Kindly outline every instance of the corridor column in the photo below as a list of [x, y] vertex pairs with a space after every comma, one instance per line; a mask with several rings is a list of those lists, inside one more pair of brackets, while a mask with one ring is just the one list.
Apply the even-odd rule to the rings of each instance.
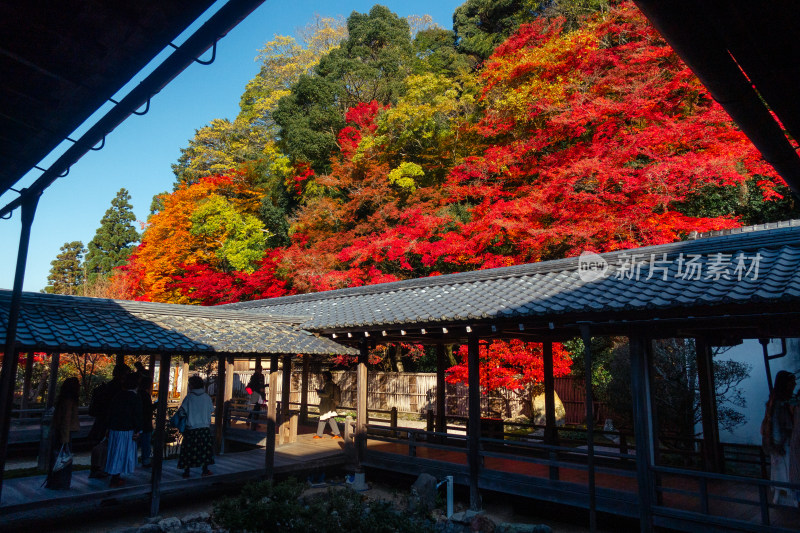
[[165, 425], [167, 408], [167, 404], [169, 393], [169, 383], [170, 375], [169, 371], [171, 354], [161, 354], [160, 361], [159, 386], [158, 399], [155, 424], [153, 438], [153, 450], [151, 478], [151, 487], [150, 516], [157, 516], [160, 504], [160, 488], [162, 469], [162, 465], [165, 435]]
[[310, 356], [306, 355], [302, 355], [302, 362], [301, 384], [300, 399], [300, 422], [303, 424], [307, 423], [308, 419], [308, 389]]
[[445, 346], [442, 344], [437, 344], [436, 349], [437, 358], [436, 379], [436, 386], [435, 409], [436, 413], [435, 424], [435, 431], [438, 433], [447, 433], [446, 422], [446, 385], [445, 381], [446, 359]]
[[358, 358], [357, 375], [357, 388], [356, 407], [357, 411], [356, 420], [356, 439], [357, 461], [359, 468], [363, 460], [366, 447], [367, 417], [367, 378], [368, 380], [367, 368], [368, 356], [369, 352], [367, 340], [363, 339], [360, 344], [360, 349]]
[[467, 439], [470, 498], [470, 509], [476, 511], [481, 509], [481, 498], [479, 490], [480, 462], [480, 438], [481, 432], [480, 421], [481, 417], [480, 408], [479, 350], [479, 340], [476, 333], [470, 331], [468, 339], [468, 432]]
[[224, 412], [226, 375], [226, 359], [223, 354], [218, 357], [218, 371], [217, 380], [215, 388], [215, 436], [217, 452], [218, 454], [222, 447], [222, 443], [224, 427]]
[[697, 369], [699, 386], [703, 436], [703, 458], [705, 469], [710, 472], [723, 473], [724, 463], [720, 440], [717, 405], [715, 395], [715, 387], [713, 367], [713, 354], [710, 346], [705, 339], [697, 337], [695, 341]]
[[631, 397], [635, 435], [637, 476], [639, 500], [640, 532], [647, 533], [653, 530], [652, 509], [655, 501], [655, 490], [652, 471], [654, 452], [654, 430], [652, 418], [654, 406], [652, 399], [650, 372], [651, 348], [649, 340], [642, 337], [629, 337], [631, 370]]
[[279, 443], [284, 444], [289, 442], [290, 403], [291, 381], [292, 355], [284, 355], [283, 358], [281, 373], [282, 382], [281, 393], [281, 424], [279, 436]]

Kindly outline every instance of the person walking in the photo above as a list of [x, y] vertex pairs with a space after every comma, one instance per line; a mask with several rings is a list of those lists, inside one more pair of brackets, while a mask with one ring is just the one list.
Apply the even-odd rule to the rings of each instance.
[[210, 397], [205, 391], [202, 378], [194, 374], [188, 381], [189, 392], [184, 399], [180, 407], [186, 415], [186, 427], [183, 436], [178, 463], [178, 469], [184, 469], [183, 478], [190, 478], [190, 467], [202, 467], [202, 476], [209, 476], [213, 474], [207, 466], [214, 464], [213, 439], [210, 429], [211, 419], [214, 407]]
[[336, 409], [341, 400], [341, 390], [337, 384], [333, 382], [331, 372], [327, 371], [322, 373], [323, 385], [317, 392], [320, 399], [319, 408], [320, 416], [316, 434], [313, 438], [318, 439], [323, 438], [326, 422], [330, 426], [333, 439], [341, 439], [340, 431], [337, 423], [334, 417], [338, 416]]
[[112, 401], [110, 406], [108, 440], [108, 450], [105, 471], [111, 475], [110, 486], [113, 488], [122, 486], [124, 482], [121, 475], [131, 473], [135, 470], [137, 461], [137, 442], [140, 436], [142, 428], [142, 401], [137, 392], [139, 381], [137, 374], [128, 374], [125, 379], [122, 391], [118, 392]]
[[139, 441], [139, 446], [141, 457], [141, 463], [144, 468], [149, 468], [151, 465], [151, 449], [152, 435], [154, 428], [153, 424], [154, 404], [152, 397], [153, 380], [149, 373], [140, 374], [139, 381], [138, 393], [142, 406], [142, 432]]
[[77, 377], [69, 377], [62, 384], [55, 405], [50, 434], [50, 449], [48, 471], [45, 487], [51, 489], [69, 489], [71, 484], [72, 466], [71, 462], [54, 473], [53, 469], [56, 459], [64, 446], [69, 453], [69, 446], [71, 442], [71, 433], [80, 430], [78, 414], [80, 383]]
[[259, 363], [255, 368], [254, 374], [249, 379], [246, 389], [250, 395], [251, 412], [248, 418], [252, 419], [251, 428], [253, 431], [257, 430], [259, 413], [265, 401], [266, 387], [265, 378], [262, 372], [262, 367]]

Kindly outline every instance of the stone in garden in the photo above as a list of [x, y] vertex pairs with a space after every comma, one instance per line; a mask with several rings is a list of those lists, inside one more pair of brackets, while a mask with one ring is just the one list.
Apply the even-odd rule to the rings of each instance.
[[159, 527], [163, 533], [176, 533], [180, 531], [182, 527], [182, 523], [181, 520], [175, 517], [169, 517], [171, 518], [166, 518], [158, 522]]
[[[545, 394], [542, 393], [533, 398], [532, 403], [532, 420], [535, 425], [546, 425], [545, 412]], [[564, 426], [565, 422], [566, 412], [564, 406], [557, 393], [554, 392], [555, 414], [556, 426]]]
[[419, 510], [424, 512], [428, 512], [434, 508], [436, 504], [437, 490], [437, 479], [431, 475], [426, 473], [421, 473], [410, 489], [409, 506], [409, 510], [413, 512]]
[[185, 524], [195, 522], [204, 522], [210, 520], [210, 514], [206, 512], [200, 512], [189, 515], [185, 516], [181, 521]]
[[146, 524], [136, 529], [137, 533], [161, 533], [161, 528], [156, 524]]

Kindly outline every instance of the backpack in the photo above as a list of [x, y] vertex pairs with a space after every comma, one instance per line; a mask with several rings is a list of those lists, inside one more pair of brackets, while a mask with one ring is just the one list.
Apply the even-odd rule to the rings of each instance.
[[340, 405], [342, 395], [341, 392], [341, 388], [336, 383], [332, 383], [332, 398], [331, 398], [333, 402], [334, 408]]

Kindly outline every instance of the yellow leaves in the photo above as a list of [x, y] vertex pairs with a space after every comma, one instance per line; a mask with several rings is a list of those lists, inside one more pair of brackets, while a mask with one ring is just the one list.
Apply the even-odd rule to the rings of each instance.
[[396, 168], [389, 172], [388, 177], [390, 183], [397, 186], [407, 193], [413, 193], [416, 189], [416, 179], [424, 177], [424, 171], [420, 165], [413, 163], [403, 162]]

